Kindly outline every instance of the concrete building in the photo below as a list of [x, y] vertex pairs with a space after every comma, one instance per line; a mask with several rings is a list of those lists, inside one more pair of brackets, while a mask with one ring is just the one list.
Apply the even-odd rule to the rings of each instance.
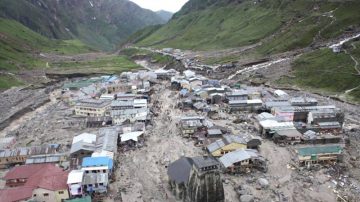
[[78, 166], [82, 164], [82, 160], [86, 157], [90, 157], [91, 155], [96, 149], [95, 145], [97, 136], [94, 134], [87, 133], [83, 133], [79, 135], [74, 137], [73, 140], [70, 151], [71, 165], [69, 165], [73, 168], [75, 168]]
[[84, 194], [83, 187], [83, 183], [82, 185], [84, 175], [84, 171], [82, 170], [72, 170], [69, 174], [68, 176], [67, 183], [69, 191], [69, 193], [72, 197], [81, 196]]
[[335, 162], [341, 159], [343, 149], [341, 146], [337, 145], [327, 145], [329, 146], [324, 146], [306, 147], [298, 148], [295, 150], [297, 154], [297, 160], [300, 166], [311, 166], [312, 164], [325, 163]]
[[75, 115], [82, 116], [98, 117], [105, 116], [109, 114], [109, 112], [111, 101], [107, 100], [99, 100], [91, 99], [87, 99], [85, 100], [81, 100], [76, 103], [75, 108]]

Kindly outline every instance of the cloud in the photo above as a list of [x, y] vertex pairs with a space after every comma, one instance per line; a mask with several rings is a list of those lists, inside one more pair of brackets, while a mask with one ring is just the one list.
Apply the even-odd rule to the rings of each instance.
[[152, 10], [154, 11], [163, 10], [174, 12], [176, 12], [180, 10], [181, 8], [188, 0], [129, 0], [133, 2], [134, 2], [140, 6], [140, 7]]

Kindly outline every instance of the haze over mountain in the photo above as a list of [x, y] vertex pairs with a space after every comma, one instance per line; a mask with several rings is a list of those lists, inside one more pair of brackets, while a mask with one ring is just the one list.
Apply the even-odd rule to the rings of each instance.
[[172, 18], [173, 14], [174, 13], [168, 12], [170, 11], [161, 10], [156, 12], [161, 18], [167, 22], [168, 21]]

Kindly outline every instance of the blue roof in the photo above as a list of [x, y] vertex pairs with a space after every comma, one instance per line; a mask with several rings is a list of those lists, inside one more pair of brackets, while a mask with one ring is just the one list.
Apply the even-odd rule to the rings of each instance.
[[95, 167], [106, 166], [110, 169], [114, 168], [113, 167], [113, 160], [111, 158], [107, 157], [86, 157], [83, 159], [82, 166], [83, 167]]
[[180, 92], [181, 95], [186, 95], [188, 92], [188, 90], [186, 89], [182, 89]]

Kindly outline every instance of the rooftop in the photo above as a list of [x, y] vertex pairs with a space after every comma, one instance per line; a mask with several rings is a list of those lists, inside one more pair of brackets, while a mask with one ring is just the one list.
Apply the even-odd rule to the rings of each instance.
[[245, 160], [259, 157], [259, 153], [256, 150], [252, 149], [240, 149], [226, 154], [219, 158], [219, 160], [225, 168], [226, 168], [234, 164], [235, 163]]
[[205, 156], [199, 156], [197, 157], [192, 157], [191, 160], [195, 166], [195, 167], [199, 169], [213, 166], [218, 166], [219, 164], [214, 158]]
[[84, 100], [79, 100], [76, 104], [75, 106], [84, 107], [85, 107], [102, 108], [110, 105], [111, 101], [109, 100], [102, 100], [90, 99], [86, 99]]
[[343, 149], [342, 148], [341, 146], [337, 145], [331, 145], [329, 146], [324, 146], [312, 147], [308, 147], [300, 148], [296, 149], [298, 154], [301, 156], [310, 156], [320, 154], [341, 154]]
[[111, 158], [107, 157], [86, 157], [83, 159], [82, 166], [83, 167], [100, 167], [105, 166], [109, 169], [112, 169], [113, 167], [113, 160]]

